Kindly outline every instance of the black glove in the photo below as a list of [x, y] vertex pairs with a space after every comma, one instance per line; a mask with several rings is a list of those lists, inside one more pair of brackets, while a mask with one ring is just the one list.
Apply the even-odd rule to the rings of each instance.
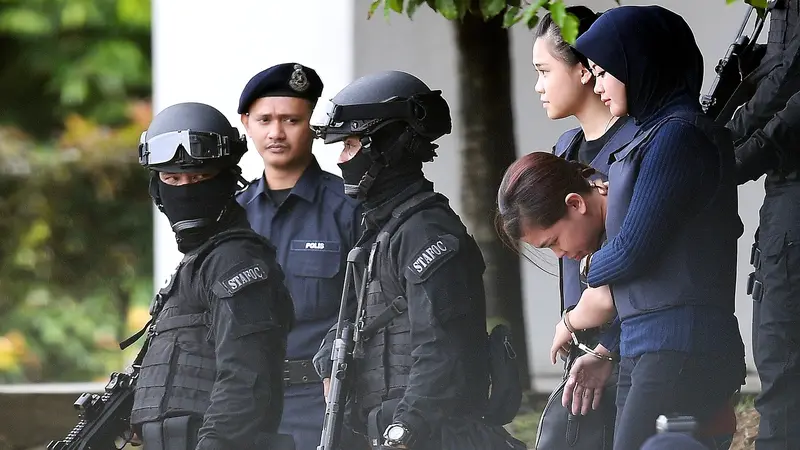
[[741, 185], [749, 181], [758, 179], [768, 171], [776, 169], [780, 167], [781, 161], [776, 147], [760, 129], [754, 132], [743, 144], [737, 147], [735, 151], [736, 167], [736, 177], [737, 185]]

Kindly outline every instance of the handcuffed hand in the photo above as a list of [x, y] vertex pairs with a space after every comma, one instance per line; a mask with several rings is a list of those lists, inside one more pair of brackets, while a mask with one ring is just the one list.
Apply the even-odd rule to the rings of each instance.
[[561, 320], [557, 323], [550, 353], [550, 357], [552, 364], [556, 364], [558, 354], [565, 357], [568, 353], [571, 346], [572, 334], [567, 328], [563, 320]]
[[576, 359], [570, 371], [568, 380], [564, 388], [562, 399], [562, 405], [571, 410], [573, 415], [587, 415], [590, 409], [595, 410], [599, 409], [605, 385], [613, 370], [613, 362], [599, 359], [591, 354], [586, 354]]

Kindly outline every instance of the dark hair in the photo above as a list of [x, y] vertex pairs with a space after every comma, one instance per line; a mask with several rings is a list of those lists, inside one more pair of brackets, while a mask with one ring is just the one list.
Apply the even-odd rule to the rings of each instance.
[[570, 193], [586, 194], [593, 190], [589, 178], [596, 170], [577, 161], [570, 161], [547, 152], [534, 152], [520, 158], [509, 166], [504, 175], [498, 190], [497, 203], [497, 213], [495, 223], [498, 234], [505, 244], [512, 248], [516, 248], [526, 226], [549, 228], [565, 216], [568, 209], [563, 199]]
[[[551, 43], [553, 56], [572, 66], [580, 63], [589, 68], [588, 59], [565, 41], [562, 36], [560, 27], [553, 20], [549, 12], [539, 22], [533, 31], [534, 41], [539, 38], [545, 38]], [[573, 6], [566, 8], [566, 12], [572, 14], [577, 17], [579, 23], [578, 30], [578, 37], [585, 33], [600, 15], [585, 6]]]

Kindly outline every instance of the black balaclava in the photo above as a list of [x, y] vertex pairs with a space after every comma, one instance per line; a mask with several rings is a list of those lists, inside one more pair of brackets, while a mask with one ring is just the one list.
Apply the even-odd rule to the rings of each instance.
[[157, 172], [153, 172], [153, 181], [151, 181], [151, 195], [161, 201], [162, 210], [167, 217], [176, 235], [179, 250], [183, 253], [193, 250], [220, 231], [220, 226], [226, 222], [222, 220], [225, 212], [230, 209], [237, 186], [238, 175], [232, 171], [226, 170], [221, 172], [212, 178], [196, 183], [175, 186], [164, 183], [160, 178]]
[[588, 31], [577, 38], [576, 49], [626, 85], [626, 94], [629, 114], [640, 124], [647, 121], [666, 105], [676, 101], [698, 108], [703, 75], [703, 59], [692, 32], [688, 25], [680, 15], [660, 6], [623, 6], [607, 10], [592, 24]]
[[[383, 167], [377, 175], [374, 182], [367, 192], [365, 202], [369, 204], [380, 202], [393, 196], [414, 182], [424, 178], [422, 171], [422, 160], [408, 148], [404, 148], [400, 154], [394, 153], [388, 166]], [[354, 186], [358, 185], [373, 163], [373, 158], [362, 149], [352, 158], [346, 162], [338, 164], [342, 172], [342, 177], [346, 185]], [[393, 144], [397, 145], [400, 135], [407, 130], [406, 125], [402, 123], [395, 123], [380, 129], [371, 136], [371, 152], [386, 152]], [[409, 143], [409, 145], [418, 145], [423, 148], [426, 144], [416, 143]]]

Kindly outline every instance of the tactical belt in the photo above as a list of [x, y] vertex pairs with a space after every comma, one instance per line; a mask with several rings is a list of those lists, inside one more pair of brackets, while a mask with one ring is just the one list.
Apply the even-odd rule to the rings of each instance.
[[286, 360], [284, 366], [284, 374], [283, 379], [285, 387], [296, 385], [308, 384], [321, 382], [320, 378], [315, 369], [312, 360]]

